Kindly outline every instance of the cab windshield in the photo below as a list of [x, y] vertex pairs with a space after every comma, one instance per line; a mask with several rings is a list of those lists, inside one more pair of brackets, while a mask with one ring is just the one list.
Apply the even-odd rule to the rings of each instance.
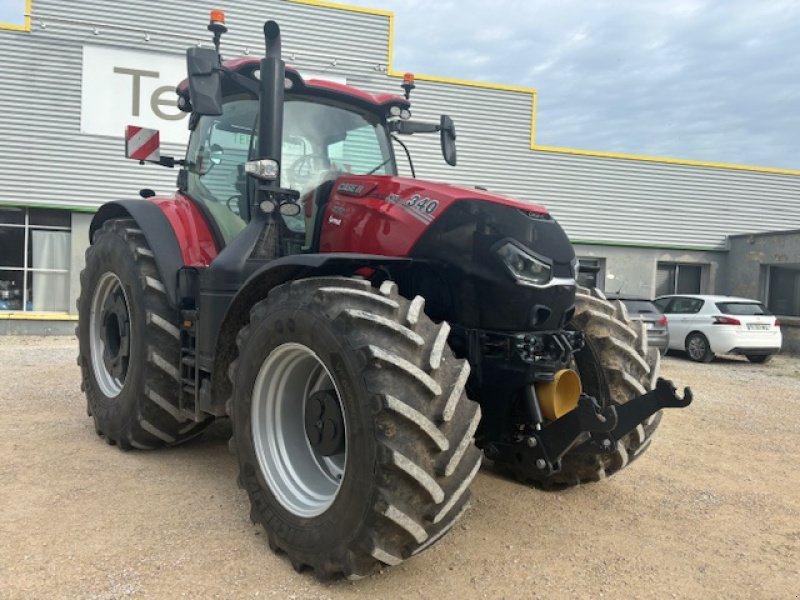
[[376, 116], [333, 105], [288, 98], [285, 105], [282, 158], [281, 186], [297, 190], [301, 195], [324, 182], [346, 173], [392, 175], [397, 174], [387, 132]]
[[[378, 117], [335, 104], [322, 103], [286, 96], [282, 150], [281, 187], [293, 189], [304, 195], [326, 182], [346, 173], [396, 175], [396, 166], [387, 131]], [[244, 173], [244, 163], [254, 155], [257, 142], [258, 101], [250, 95], [226, 98], [222, 116], [201, 116], [192, 135], [187, 152], [187, 180], [189, 196], [203, 204], [216, 222], [226, 244], [246, 225], [248, 181]], [[301, 232], [307, 227], [302, 216], [286, 218], [286, 223], [292, 231]]]

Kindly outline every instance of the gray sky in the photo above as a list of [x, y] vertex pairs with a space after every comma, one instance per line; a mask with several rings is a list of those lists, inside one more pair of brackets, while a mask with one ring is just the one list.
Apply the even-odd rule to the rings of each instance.
[[20, 25], [24, 24], [25, 0], [0, 0], [0, 23]]
[[532, 87], [539, 90], [537, 144], [733, 163], [800, 169], [800, 2], [772, 0], [720, 0], [713, 2], [678, 0], [618, 0], [612, 1], [542, 0], [346, 0], [352, 4], [395, 11], [395, 69]]

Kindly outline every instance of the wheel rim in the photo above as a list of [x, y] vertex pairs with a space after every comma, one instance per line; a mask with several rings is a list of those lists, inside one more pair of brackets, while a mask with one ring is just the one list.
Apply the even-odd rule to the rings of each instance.
[[[299, 343], [286, 343], [274, 349], [263, 362], [253, 387], [251, 425], [254, 448], [261, 471], [272, 493], [287, 510], [300, 517], [314, 517], [326, 511], [334, 502], [344, 478], [347, 453], [347, 434], [346, 415], [335, 383], [326, 366], [311, 349]], [[341, 443], [333, 451], [330, 442], [327, 447], [314, 437], [314, 423], [319, 424], [319, 434], [337, 429]], [[326, 409], [321, 415], [318, 404], [322, 398], [325, 402]]]
[[97, 385], [105, 396], [111, 398], [118, 396], [124, 386], [128, 371], [131, 339], [130, 330], [130, 312], [126, 293], [118, 277], [113, 273], [107, 272], [100, 277], [92, 298], [90, 313], [89, 331], [91, 363]]
[[706, 352], [706, 345], [703, 339], [698, 336], [693, 336], [689, 341], [687, 350], [688, 350], [690, 357], [696, 360], [701, 360], [704, 356]]

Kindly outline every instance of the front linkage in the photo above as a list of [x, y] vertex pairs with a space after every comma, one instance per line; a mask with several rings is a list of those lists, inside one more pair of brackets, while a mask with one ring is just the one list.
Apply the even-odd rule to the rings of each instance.
[[614, 404], [603, 408], [594, 397], [582, 393], [576, 409], [549, 423], [540, 429], [518, 434], [517, 438], [509, 442], [492, 442], [489, 456], [498, 461], [516, 463], [529, 469], [532, 476], [550, 475], [560, 470], [562, 457], [576, 445], [575, 451], [595, 453], [599, 451], [610, 454], [616, 451], [618, 441], [631, 432], [640, 424], [664, 408], [683, 408], [689, 406], [693, 398], [691, 389], [686, 387], [682, 398], [677, 395], [676, 388], [671, 381], [659, 377], [654, 389], [623, 404]]

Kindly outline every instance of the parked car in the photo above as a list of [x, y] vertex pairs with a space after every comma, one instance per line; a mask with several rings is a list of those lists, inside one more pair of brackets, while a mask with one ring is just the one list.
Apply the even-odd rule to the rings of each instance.
[[652, 300], [644, 298], [632, 297], [616, 294], [607, 294], [608, 300], [619, 300], [626, 306], [630, 318], [642, 320], [645, 324], [647, 330], [648, 340], [648, 346], [657, 348], [662, 355], [667, 351], [669, 342], [668, 319]]
[[670, 339], [669, 349], [686, 351], [691, 360], [708, 363], [718, 354], [738, 354], [746, 356], [753, 363], [763, 363], [781, 350], [782, 338], [778, 320], [757, 300], [736, 297], [707, 295], [670, 295], [657, 298], [654, 304], [667, 315]]

